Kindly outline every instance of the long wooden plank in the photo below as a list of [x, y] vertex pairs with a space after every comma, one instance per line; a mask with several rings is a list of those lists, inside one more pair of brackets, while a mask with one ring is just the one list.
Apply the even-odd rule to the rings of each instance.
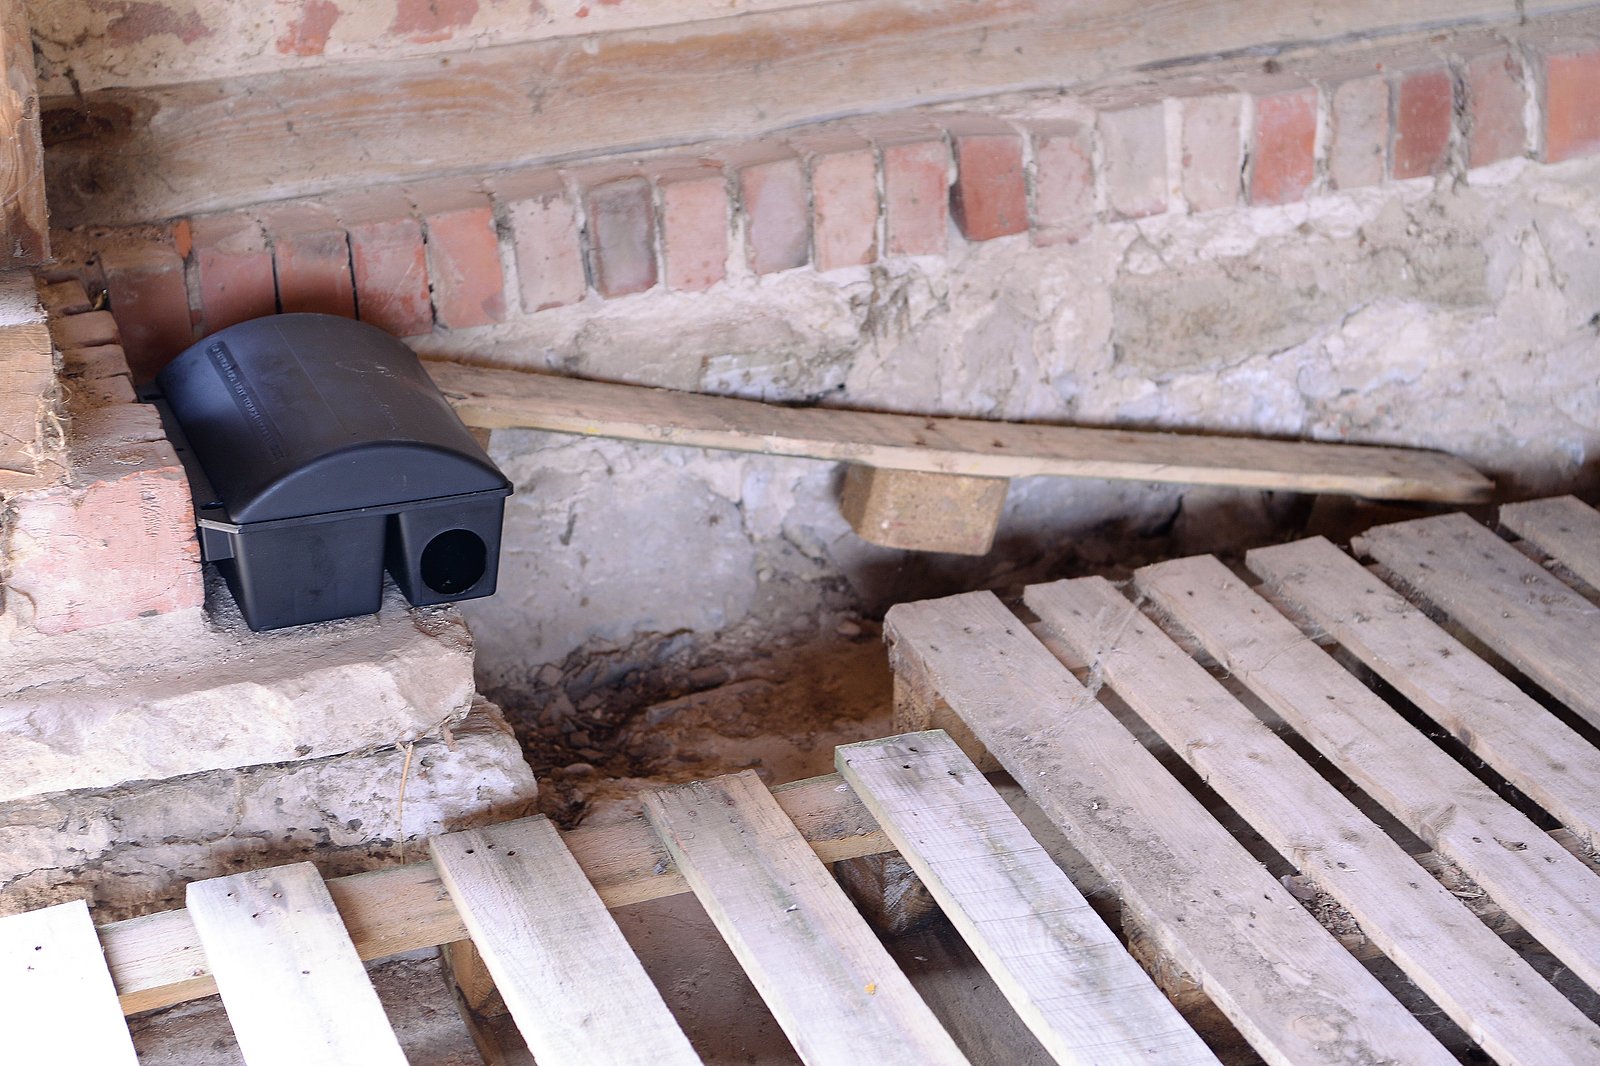
[[4, 151], [5, 165], [0, 170], [0, 270], [34, 267], [51, 259], [39, 106], [33, 44], [25, 0], [0, 0], [0, 85], [6, 90], [0, 94], [0, 151]]
[[530, 1051], [542, 1066], [587, 1066], [599, 1062], [619, 1064], [697, 1064], [701, 1062], [603, 903], [547, 818], [536, 817], [431, 839], [433, 859]]
[[1504, 505], [1498, 511], [1499, 523], [1566, 567], [1593, 588], [1600, 589], [1600, 513], [1571, 495]]
[[1373, 528], [1354, 542], [1358, 552], [1374, 558], [1591, 724], [1600, 725], [1600, 609], [1468, 516], [1457, 513]]
[[136, 91], [99, 91], [45, 102], [52, 136], [46, 161], [53, 221], [58, 226], [141, 222], [440, 173], [683, 143], [714, 137], [749, 137], [813, 120], [1020, 89], [1082, 84], [1116, 72], [1270, 46], [1478, 22], [1513, 22], [1553, 0], [1413, 0], [1347, 0], [1339, 5], [1273, 0], [1176, 0], [1153, 7], [1135, 0], [994, 0], [984, 3], [877, 0], [750, 13], [677, 27], [572, 37], [412, 58], [345, 63]]
[[937, 730], [838, 747], [835, 765], [876, 817], [1019, 1014], [1057, 1062], [1104, 1066], [1218, 1062], [986, 779], [945, 733]]
[[1557, 1062], [1600, 1061], [1600, 1030], [1341, 794], [1102, 577], [1029, 587], [1024, 600], [1054, 634], [1089, 662], [1133, 710], [1284, 857], [1298, 866], [1354, 916], [1367, 936], [1497, 1062], [1533, 1066]]
[[1600, 878], [1433, 743], [1212, 557], [1195, 557], [1153, 565], [1135, 572], [1136, 586], [1204, 645], [1205, 649], [1400, 822], [1478, 881], [1511, 915], [1584, 981], [1600, 989]]
[[1441, 453], [1365, 446], [1279, 441], [924, 417], [820, 408], [792, 408], [745, 400], [432, 361], [428, 370], [466, 423], [484, 428], [531, 428], [631, 440], [845, 461], [884, 468], [989, 477], [1053, 475], [1266, 488], [1387, 498], [1460, 501], [1484, 499], [1493, 485], [1463, 461]]
[[695, 893], [801, 1057], [807, 1064], [959, 1064], [967, 1061], [867, 925], [753, 772], [748, 772], [647, 794], [644, 808]]
[[[466, 939], [468, 934], [431, 861], [330, 879], [327, 887], [363, 960]], [[187, 911], [179, 908], [110, 924], [100, 930], [125, 1014], [139, 1013], [210, 995], [217, 991], [196, 931]], [[563, 840], [609, 909], [689, 891], [654, 830], [642, 816], [607, 825], [581, 827], [563, 834]], [[893, 850], [871, 816], [837, 773], [775, 787], [773, 796], [824, 863]]]
[[976, 593], [892, 607], [885, 622], [896, 672], [914, 674], [945, 701], [1097, 870], [1120, 889], [1125, 907], [1151, 932], [1158, 947], [1192, 975], [1268, 1063], [1452, 1062], [1451, 1058], [1405, 1009], [1293, 899], [991, 593]]
[[116, 993], [86, 904], [81, 900], [0, 918], [0, 1061], [19, 1064], [91, 1063], [95, 1066], [138, 1066], [133, 1045], [116, 998]]
[[198, 930], [241, 1051], [249, 1066], [387, 1066], [405, 1066], [406, 1060], [325, 885], [312, 863], [300, 863], [190, 883], [187, 887], [188, 911]]
[[1600, 752], [1357, 562], [1321, 537], [1254, 550], [1246, 554], [1247, 565], [1284, 601], [1300, 611], [1503, 776], [1593, 847], [1600, 846]]

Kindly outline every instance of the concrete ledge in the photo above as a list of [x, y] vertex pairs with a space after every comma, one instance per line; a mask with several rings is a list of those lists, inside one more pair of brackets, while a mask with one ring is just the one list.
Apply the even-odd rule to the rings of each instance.
[[497, 707], [482, 701], [446, 734], [416, 742], [409, 755], [403, 746], [292, 763], [225, 770], [133, 786], [50, 795], [0, 804], [0, 915], [86, 897], [101, 922], [182, 906], [187, 881], [302, 859], [315, 862], [324, 875], [335, 876], [420, 858], [429, 835], [520, 817], [532, 812], [537, 785]]
[[324, 757], [439, 734], [442, 726], [468, 712], [474, 692], [471, 636], [454, 607], [411, 609], [391, 585], [379, 614], [260, 634], [249, 632], [227, 594], [214, 584], [210, 620], [198, 608], [56, 636], [20, 634], [6, 644], [0, 672], [0, 801], [282, 761]]

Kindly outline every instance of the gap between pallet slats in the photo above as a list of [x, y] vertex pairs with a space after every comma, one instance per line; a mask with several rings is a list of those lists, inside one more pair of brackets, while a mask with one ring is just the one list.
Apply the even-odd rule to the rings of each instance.
[[1095, 664], [1114, 691], [1240, 815], [1281, 854], [1344, 906], [1391, 959], [1497, 1062], [1530, 1066], [1600, 1059], [1600, 1030], [1318, 773], [1103, 578], [1088, 578], [1028, 588], [1025, 602], [1073, 651]]
[[1454, 1062], [1432, 1036], [1260, 866], [1102, 705], [988, 592], [895, 606], [885, 619], [896, 670], [921, 673], [930, 690], [938, 693], [1085, 857], [1121, 891], [1124, 904], [1156, 936], [1157, 945], [1195, 978], [1256, 1050], [1272, 1063]]
[[1256, 550], [1246, 553], [1247, 566], [1284, 600], [1307, 617], [1510, 782], [1592, 846], [1600, 842], [1600, 752], [1348, 555], [1320, 537]]
[[884, 828], [1016, 1010], [1057, 1062], [1099, 1066], [1216, 1063], [1216, 1059], [990, 784], [944, 731], [931, 731], [838, 747], [835, 764]]
[[1591, 987], [1600, 988], [1600, 879], [1434, 744], [1212, 557], [1196, 557], [1153, 565], [1135, 572], [1136, 585], [1326, 758], [1409, 829], [1480, 883], [1515, 919]]
[[677, 866], [807, 1066], [962, 1064], [967, 1061], [859, 914], [753, 771], [647, 794], [645, 812], [671, 850]]

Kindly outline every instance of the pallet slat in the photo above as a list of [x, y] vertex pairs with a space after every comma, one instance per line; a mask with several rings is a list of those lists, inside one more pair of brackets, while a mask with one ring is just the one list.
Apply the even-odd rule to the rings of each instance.
[[1355, 541], [1358, 553], [1371, 556], [1590, 723], [1600, 728], [1600, 628], [1600, 610], [1483, 526], [1463, 514], [1456, 513], [1374, 528]]
[[682, 873], [804, 1061], [810, 1064], [963, 1064], [965, 1058], [754, 773], [748, 772], [648, 794], [644, 806]]
[[1098, 669], [1117, 694], [1279, 852], [1348, 909], [1371, 939], [1498, 1062], [1530, 1066], [1600, 1059], [1600, 1030], [1318, 773], [1103, 578], [1089, 578], [1028, 588], [1025, 601], [1055, 635]]
[[1320, 537], [1256, 550], [1246, 553], [1246, 564], [1282, 599], [1300, 611], [1503, 776], [1590, 844], [1600, 846], [1600, 752], [1348, 555]]
[[1501, 525], [1559, 562], [1593, 588], [1600, 589], [1600, 513], [1571, 495], [1505, 505], [1499, 509], [1498, 516]]
[[1085, 857], [1122, 891], [1124, 903], [1151, 930], [1161, 947], [1200, 982], [1245, 1038], [1271, 1063], [1454, 1062], [1430, 1034], [1286, 892], [991, 593], [978, 593], [892, 607], [885, 621], [896, 669], [943, 698]]
[[0, 918], [0, 1060], [19, 1064], [79, 1062], [103, 1066], [137, 1066], [135, 1053], [86, 903], [81, 900]]
[[1213, 1055], [968, 758], [943, 731], [932, 731], [838, 747], [835, 759], [840, 773], [867, 805], [1034, 1034], [1057, 1062], [1100, 1065], [1217, 1063]]
[[1136, 585], [1337, 767], [1413, 832], [1477, 880], [1513, 917], [1591, 987], [1600, 988], [1600, 881], [1577, 859], [1414, 728], [1289, 621], [1239, 581], [1214, 557], [1196, 557], [1157, 564], [1135, 572]]
[[1265, 488], [1386, 498], [1465, 502], [1485, 499], [1493, 484], [1465, 462], [1447, 454], [1408, 449], [969, 420], [820, 408], [794, 408], [732, 398], [430, 361], [428, 371], [467, 424], [487, 428], [530, 428], [630, 440], [844, 461], [886, 469], [1000, 478], [1050, 475]]
[[603, 903], [549, 820], [538, 817], [433, 838], [429, 844], [437, 867], [529, 1049], [543, 1066], [584, 1066], [598, 1062], [626, 1064], [699, 1064], [699, 1059]]
[[405, 1058], [326, 887], [312, 863], [299, 863], [196, 882], [187, 885], [187, 909], [197, 928], [242, 1053], [251, 1066], [405, 1066]]

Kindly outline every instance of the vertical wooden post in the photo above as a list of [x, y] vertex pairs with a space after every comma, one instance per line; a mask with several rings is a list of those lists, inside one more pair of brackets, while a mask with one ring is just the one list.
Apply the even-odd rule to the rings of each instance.
[[0, 270], [36, 266], [50, 258], [44, 183], [39, 104], [30, 30], [24, 0], [0, 0], [0, 89]]

